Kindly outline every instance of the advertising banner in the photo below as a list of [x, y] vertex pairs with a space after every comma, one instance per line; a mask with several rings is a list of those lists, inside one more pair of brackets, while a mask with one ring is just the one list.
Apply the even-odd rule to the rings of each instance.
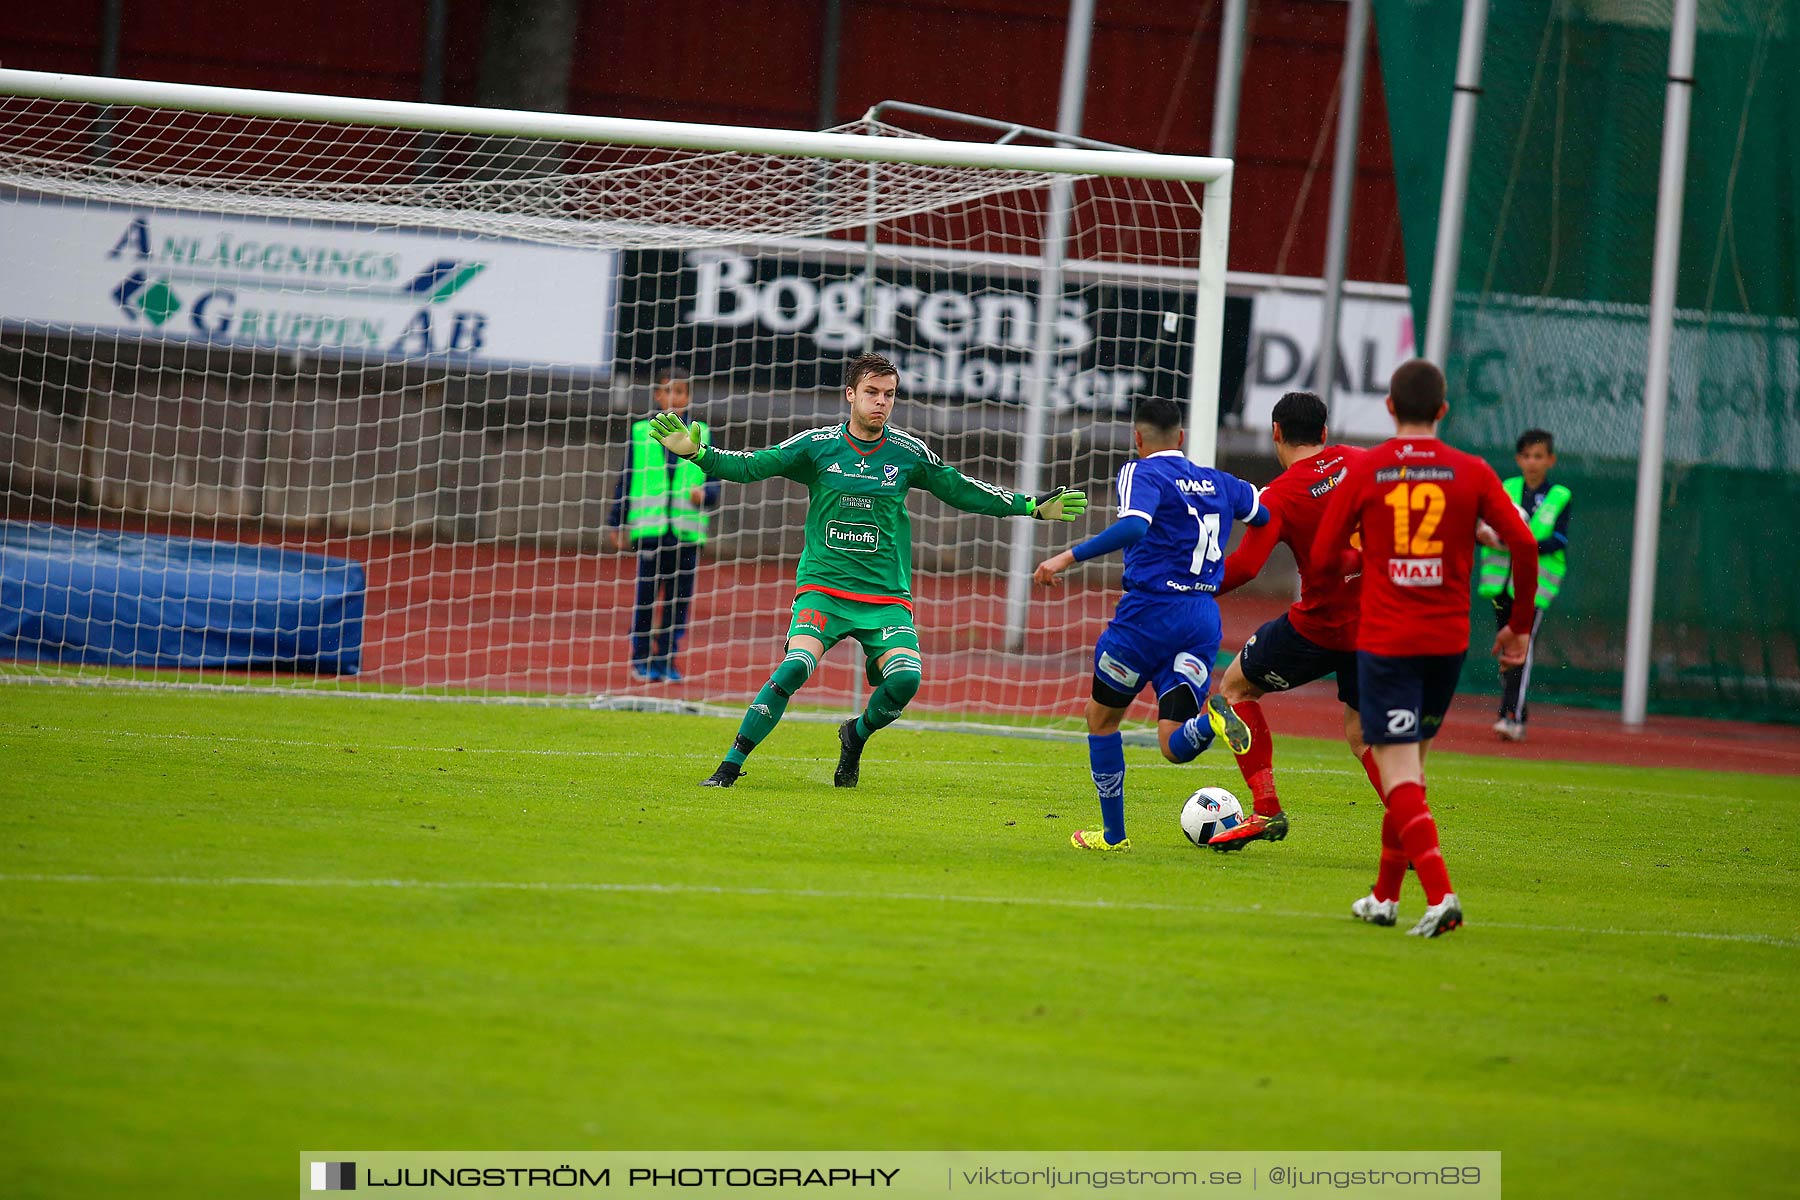
[[478, 366], [562, 366], [602, 376], [611, 370], [618, 252], [398, 229], [210, 215], [190, 212], [0, 199], [0, 249], [13, 285], [0, 292], [0, 323], [62, 332], [136, 337], [348, 357], [431, 359]]
[[[983, 263], [897, 266], [884, 260], [873, 273], [852, 257], [765, 250], [708, 249], [633, 253], [627, 257], [620, 307], [633, 315], [633, 328], [622, 335], [620, 357], [637, 363], [682, 360], [696, 374], [747, 389], [777, 391], [837, 386], [846, 361], [867, 349], [886, 354], [900, 367], [902, 393], [924, 400], [1022, 404], [1031, 385], [1039, 281], [1033, 271]], [[1051, 407], [1089, 412], [1127, 412], [1137, 398], [1156, 396], [1186, 401], [1190, 390], [1194, 289], [1169, 282], [1112, 278], [1099, 280], [1070, 271], [1053, 317]], [[1226, 396], [1234, 395], [1242, 369], [1249, 301], [1232, 297], [1226, 313]]]
[[[1639, 451], [1648, 358], [1649, 312], [1646, 306], [1494, 294], [1463, 323], [1459, 350], [1467, 376], [1453, 378], [1451, 431], [1469, 444], [1510, 449], [1519, 430], [1533, 425], [1554, 430], [1559, 452], [1603, 459], [1635, 459]], [[1800, 472], [1800, 324], [1789, 318], [1676, 310], [1672, 332], [1671, 369], [1665, 456], [1673, 464], [1708, 464], [1762, 471]]]
[[[1341, 301], [1336, 383], [1330, 420], [1333, 435], [1362, 439], [1382, 439], [1392, 434], [1393, 423], [1385, 408], [1388, 382], [1395, 368], [1415, 354], [1412, 310], [1405, 298], [1346, 297]], [[1266, 429], [1275, 403], [1288, 391], [1317, 391], [1322, 297], [1317, 292], [1259, 291], [1254, 300], [1244, 420], [1250, 428]]]

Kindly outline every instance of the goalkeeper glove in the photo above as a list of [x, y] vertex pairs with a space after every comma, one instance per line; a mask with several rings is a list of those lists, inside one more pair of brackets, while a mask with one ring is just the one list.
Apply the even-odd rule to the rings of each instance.
[[701, 448], [698, 438], [694, 437], [690, 426], [674, 411], [661, 411], [651, 418], [651, 433], [667, 450], [683, 458], [694, 458]]
[[1088, 498], [1084, 492], [1060, 487], [1032, 500], [1031, 515], [1038, 519], [1072, 522], [1086, 510]]

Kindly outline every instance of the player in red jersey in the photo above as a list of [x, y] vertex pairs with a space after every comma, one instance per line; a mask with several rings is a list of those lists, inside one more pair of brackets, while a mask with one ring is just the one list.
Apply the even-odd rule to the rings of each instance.
[[1380, 865], [1371, 893], [1352, 904], [1353, 915], [1377, 925], [1395, 924], [1399, 894], [1409, 862], [1425, 891], [1428, 907], [1410, 934], [1433, 938], [1462, 925], [1462, 906], [1452, 887], [1425, 791], [1423, 759], [1453, 697], [1469, 641], [1470, 584], [1478, 521], [1485, 521], [1503, 538], [1517, 569], [1511, 621], [1497, 633], [1492, 651], [1506, 667], [1523, 662], [1535, 613], [1537, 543], [1487, 462], [1439, 442], [1435, 429], [1447, 410], [1443, 373], [1427, 360], [1413, 359], [1395, 370], [1387, 403], [1396, 423], [1396, 436], [1357, 459], [1335, 490], [1317, 533], [1314, 556], [1349, 558], [1351, 533], [1361, 529], [1362, 592], [1357, 640], [1361, 725], [1386, 790]]
[[1252, 635], [1221, 677], [1220, 692], [1252, 732], [1250, 750], [1236, 760], [1253, 797], [1253, 812], [1246, 821], [1213, 837], [1209, 844], [1220, 851], [1235, 851], [1256, 840], [1280, 841], [1288, 835], [1288, 819], [1280, 804], [1274, 780], [1272, 738], [1259, 702], [1266, 693], [1286, 691], [1335, 673], [1338, 696], [1344, 706], [1346, 739], [1381, 796], [1374, 760], [1361, 735], [1356, 638], [1361, 590], [1358, 566], [1342, 563], [1336, 549], [1318, 559], [1314, 554], [1314, 537], [1334, 488], [1364, 451], [1326, 442], [1327, 408], [1321, 397], [1307, 391], [1284, 395], [1272, 412], [1272, 441], [1284, 470], [1261, 494], [1272, 520], [1262, 527], [1248, 529], [1238, 548], [1226, 560], [1221, 593], [1229, 591], [1257, 576], [1277, 542], [1289, 545], [1300, 571], [1301, 597], [1282, 615], [1264, 624]]

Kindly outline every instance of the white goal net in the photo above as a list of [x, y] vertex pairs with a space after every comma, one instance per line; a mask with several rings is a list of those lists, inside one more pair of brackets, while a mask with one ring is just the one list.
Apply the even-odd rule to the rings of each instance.
[[[673, 125], [186, 88], [0, 71], [0, 252], [10, 271], [0, 304], [0, 677], [371, 690], [425, 695], [743, 703], [781, 656], [803, 526], [806, 492], [788, 481], [723, 486], [709, 502], [681, 638], [668, 637], [679, 588], [656, 587], [644, 643], [640, 555], [617, 551], [635, 423], [655, 412], [652, 382], [674, 368], [718, 446], [754, 449], [844, 417], [843, 367], [865, 349], [888, 355], [902, 370], [895, 422], [971, 476], [1017, 490], [1085, 487], [1096, 507], [1072, 527], [970, 516], [914, 493], [915, 603], [927, 674], [914, 713], [1051, 715], [1079, 711], [1093, 642], [1115, 598], [1116, 576], [1092, 568], [1061, 593], [1030, 595], [1030, 566], [1111, 519], [1110, 479], [1130, 452], [1129, 408], [1145, 396], [1189, 402], [1198, 458], [1212, 454], [1229, 167], [1211, 160], [933, 140], [875, 121], [820, 135]], [[835, 651], [798, 702], [841, 707], [860, 692], [860, 658]], [[644, 654], [679, 672], [645, 680], [633, 666]]]

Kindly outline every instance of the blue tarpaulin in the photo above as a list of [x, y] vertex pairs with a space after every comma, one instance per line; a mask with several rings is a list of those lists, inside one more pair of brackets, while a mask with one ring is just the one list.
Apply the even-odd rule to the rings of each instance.
[[89, 530], [38, 522], [0, 521], [0, 658], [149, 667], [230, 667], [347, 675], [359, 671], [366, 573], [355, 561], [266, 546], [178, 537]]

